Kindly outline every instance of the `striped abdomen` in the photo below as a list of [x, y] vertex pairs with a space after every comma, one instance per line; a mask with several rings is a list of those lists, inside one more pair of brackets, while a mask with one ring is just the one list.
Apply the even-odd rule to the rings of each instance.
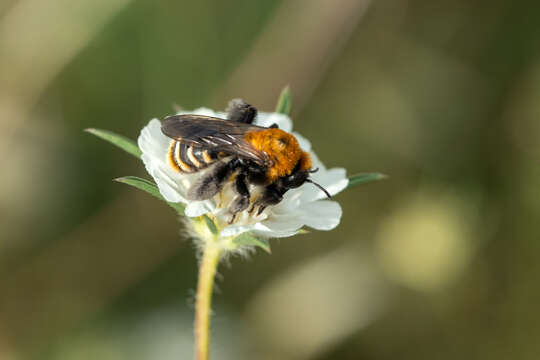
[[176, 170], [183, 173], [194, 173], [206, 168], [221, 158], [222, 157], [199, 146], [185, 143], [181, 141], [173, 140], [170, 145], [168, 153], [168, 159], [171, 166]]

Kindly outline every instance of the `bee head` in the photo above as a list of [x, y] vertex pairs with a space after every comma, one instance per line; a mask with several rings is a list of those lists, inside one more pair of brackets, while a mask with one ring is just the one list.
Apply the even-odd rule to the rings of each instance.
[[326, 189], [319, 184], [310, 179], [309, 175], [318, 171], [318, 168], [305, 170], [302, 170], [301, 166], [297, 166], [290, 175], [286, 176], [281, 179], [282, 184], [286, 189], [290, 189], [299, 187], [306, 182], [312, 183], [314, 185], [324, 192], [329, 199], [331, 196]]

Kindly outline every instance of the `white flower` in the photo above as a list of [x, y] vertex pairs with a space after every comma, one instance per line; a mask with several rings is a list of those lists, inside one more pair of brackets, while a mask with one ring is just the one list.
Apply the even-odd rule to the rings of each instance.
[[[227, 224], [231, 217], [227, 204], [233, 200], [235, 195], [231, 187], [231, 181], [213, 199], [202, 201], [186, 201], [187, 190], [202, 173], [182, 174], [174, 170], [167, 161], [167, 154], [171, 140], [161, 132], [161, 122], [157, 119], [152, 119], [142, 131], [138, 139], [138, 144], [143, 153], [142, 159], [148, 172], [154, 179], [163, 197], [170, 202], [180, 202], [186, 205], [185, 214], [190, 217], [196, 217], [208, 213], [219, 225], [221, 237], [230, 237], [245, 232], [268, 238], [293, 236], [305, 225], [318, 230], [331, 230], [339, 224], [342, 213], [341, 207], [337, 202], [328, 200], [323, 192], [312, 184], [306, 183], [298, 188], [288, 190], [279, 204], [266, 208], [259, 216], [249, 214], [247, 210], [237, 214], [234, 224]], [[348, 185], [345, 169], [341, 168], [326, 169], [312, 150], [310, 142], [297, 133], [292, 132], [303, 150], [309, 152], [314, 167], [320, 170], [309, 177], [321, 185], [332, 195], [339, 193]], [[284, 131], [291, 132], [292, 123], [289, 117], [283, 114], [259, 112], [254, 124], [267, 127], [275, 123]], [[227, 114], [204, 108], [200, 108], [188, 113], [225, 118]], [[250, 191], [258, 191], [250, 184]]]

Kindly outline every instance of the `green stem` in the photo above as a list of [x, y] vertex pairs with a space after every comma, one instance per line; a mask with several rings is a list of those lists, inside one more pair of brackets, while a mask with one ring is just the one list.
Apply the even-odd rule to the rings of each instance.
[[195, 360], [209, 360], [209, 351], [210, 335], [209, 331], [210, 325], [210, 317], [212, 294], [214, 279], [222, 250], [214, 242], [207, 242], [204, 248], [200, 266], [195, 309]]

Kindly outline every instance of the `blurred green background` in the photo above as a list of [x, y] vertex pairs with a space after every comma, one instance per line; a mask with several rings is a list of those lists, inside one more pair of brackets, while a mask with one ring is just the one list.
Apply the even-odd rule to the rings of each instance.
[[0, 10], [0, 359], [192, 359], [192, 304], [198, 266], [192, 244], [185, 239], [173, 210], [147, 195], [110, 180], [115, 177], [133, 175], [149, 178], [140, 162], [81, 130], [88, 127], [106, 128], [134, 138], [150, 119], [173, 113], [175, 104], [190, 109], [201, 106], [223, 109], [230, 98], [242, 97], [262, 110], [272, 110], [283, 85], [292, 85], [295, 129], [310, 139], [322, 160], [329, 166], [344, 166], [351, 172], [379, 171], [390, 175], [389, 180], [356, 188], [336, 196], [344, 211], [341, 225], [332, 232], [317, 232], [273, 242], [272, 256], [259, 251], [248, 259], [234, 258], [221, 265], [214, 301], [212, 359], [308, 360], [357, 359], [536, 359], [540, 358], [540, 100], [540, 4], [534, 1], [324, 0], [270, 1], [2, 0]]

